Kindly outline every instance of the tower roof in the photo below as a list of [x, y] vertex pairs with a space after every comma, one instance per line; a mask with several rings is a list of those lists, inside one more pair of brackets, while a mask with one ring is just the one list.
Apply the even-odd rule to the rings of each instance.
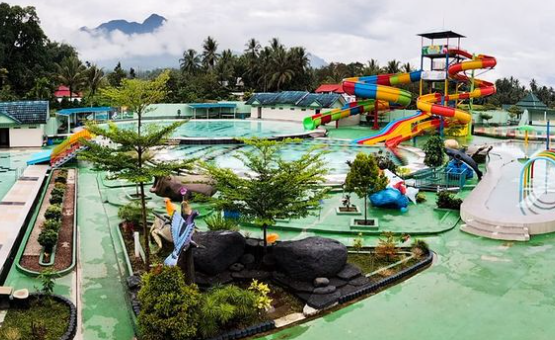
[[466, 38], [466, 37], [458, 33], [457, 33], [450, 30], [446, 31], [438, 31], [426, 33], [417, 34], [417, 36], [423, 37], [429, 39], [437, 39], [458, 38]]

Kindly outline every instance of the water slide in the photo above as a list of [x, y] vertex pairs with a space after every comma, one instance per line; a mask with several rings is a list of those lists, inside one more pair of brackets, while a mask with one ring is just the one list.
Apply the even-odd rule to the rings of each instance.
[[[303, 123], [305, 130], [313, 130], [321, 125], [366, 112], [374, 112], [376, 101], [372, 99], [368, 100], [364, 100], [346, 104], [344, 107], [332, 110], [324, 113], [320, 113], [310, 116], [304, 118]], [[385, 101], [377, 101], [379, 111], [384, 111], [389, 109], [389, 103]]]
[[[431, 115], [447, 117], [446, 125], [455, 123], [460, 124], [466, 124], [470, 122], [472, 118], [470, 113], [459, 109], [446, 106], [437, 103], [446, 103], [450, 101], [455, 101], [491, 95], [495, 93], [495, 87], [492, 83], [482, 80], [474, 79], [474, 84], [475, 88], [471, 91], [444, 96], [439, 93], [433, 93], [420, 96], [417, 100], [417, 107], [419, 111], [416, 115], [398, 120], [390, 123], [375, 136], [361, 139], [354, 141], [359, 144], [372, 145], [381, 142], [385, 142], [386, 146], [390, 148], [394, 148], [400, 143], [416, 136], [427, 130], [437, 129], [440, 125], [440, 119]], [[493, 68], [497, 64], [494, 57], [483, 55], [479, 55], [473, 58], [471, 54], [465, 51], [457, 49], [448, 50], [451, 55], [461, 56], [470, 60], [465, 61], [451, 65], [448, 69], [449, 78], [459, 82], [470, 82], [470, 78], [464, 72], [470, 70]], [[388, 84], [380, 81], [376, 79], [377, 87], [383, 87]]]
[[46, 163], [50, 163], [53, 168], [61, 165], [74, 158], [84, 147], [80, 142], [82, 138], [89, 140], [94, 136], [86, 129], [76, 132], [67, 138], [60, 144], [51, 150], [45, 150], [33, 155], [27, 162], [28, 165]]

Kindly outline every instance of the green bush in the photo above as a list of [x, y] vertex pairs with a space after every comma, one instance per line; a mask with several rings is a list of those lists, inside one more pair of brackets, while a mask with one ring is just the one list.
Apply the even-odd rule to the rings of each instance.
[[59, 187], [54, 187], [52, 190], [51, 195], [59, 196], [63, 197], [65, 193], [65, 189], [57, 188]]
[[195, 203], [206, 203], [210, 201], [211, 199], [211, 197], [200, 193], [191, 193], [191, 197], [189, 201]]
[[59, 176], [55, 178], [55, 183], [59, 183], [66, 184], [67, 182], [67, 177], [63, 176]]
[[57, 194], [55, 195], [51, 195], [49, 202], [49, 203], [53, 205], [57, 204], [61, 204], [63, 201], [63, 195]]
[[428, 244], [424, 241], [420, 239], [415, 239], [413, 243], [412, 244], [411, 248], [414, 254], [415, 253], [422, 253], [424, 254], [429, 252], [429, 248]]
[[437, 201], [436, 201], [438, 208], [460, 210], [460, 206], [462, 203], [462, 199], [456, 198], [455, 199], [454, 194], [447, 191], [442, 191], [437, 194]]
[[423, 147], [423, 151], [425, 152], [424, 164], [430, 167], [435, 168], [443, 165], [445, 157], [444, 152], [444, 143], [441, 137], [437, 135], [430, 137]]
[[218, 212], [213, 214], [209, 217], [205, 219], [208, 229], [212, 231], [224, 230], [237, 231], [239, 230], [239, 223], [237, 219], [231, 218], [227, 218], [223, 217], [221, 213]]
[[44, 214], [45, 219], [60, 219], [62, 214], [62, 209], [60, 205], [58, 204], [53, 204], [48, 207]]
[[58, 236], [58, 232], [51, 229], [44, 229], [39, 235], [38, 240], [39, 244], [44, 247], [46, 252], [51, 252], [55, 244], [56, 246]]
[[416, 196], [416, 201], [417, 203], [421, 203], [426, 202], [427, 199], [425, 194], [423, 192], [419, 192]]
[[201, 311], [200, 335], [204, 337], [211, 337], [224, 330], [234, 328], [239, 329], [249, 325], [256, 321], [259, 315], [257, 306], [258, 296], [255, 291], [242, 289], [236, 286], [231, 285], [227, 285], [222, 287], [216, 288], [206, 294], [202, 302]]
[[57, 182], [56, 184], [55, 182], [54, 188], [58, 188], [59, 190], [63, 190], [65, 193], [65, 191], [67, 187], [65, 183], [63, 183]]
[[43, 230], [45, 230], [49, 229], [58, 232], [62, 225], [60, 220], [56, 219], [47, 219], [43, 224]]
[[138, 295], [141, 306], [141, 310], [138, 320], [142, 340], [160, 340], [171, 339], [178, 340], [196, 338], [199, 322], [199, 305], [201, 301], [201, 297], [196, 285], [186, 285], [183, 274], [179, 268], [163, 266], [155, 268], [149, 273], [144, 275], [142, 287]]

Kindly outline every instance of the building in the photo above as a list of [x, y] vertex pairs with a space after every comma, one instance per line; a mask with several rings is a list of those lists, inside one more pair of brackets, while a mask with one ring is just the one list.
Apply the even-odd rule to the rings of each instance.
[[[65, 98], [70, 99], [70, 92], [68, 87], [66, 86], [60, 85], [56, 90], [54, 93], [54, 96], [57, 101], [60, 102]], [[82, 93], [77, 93], [73, 92], [71, 95], [71, 101], [75, 101], [81, 102], [82, 98]]]
[[322, 93], [327, 94], [334, 93], [341, 94], [345, 99], [348, 103], [356, 101], [356, 96], [350, 95], [346, 93], [343, 89], [343, 88], [342, 84], [321, 84], [315, 91], [315, 93]]
[[340, 108], [347, 103], [342, 95], [336, 93], [320, 94], [303, 91], [285, 91], [277, 93], [255, 93], [245, 104], [251, 106], [251, 118], [258, 119], [265, 119], [295, 121], [302, 122], [306, 116], [313, 115], [331, 109]]
[[[523, 124], [537, 125], [541, 125], [546, 126], [548, 120], [555, 121], [555, 110], [550, 108], [540, 100], [537, 96], [530, 92], [521, 100], [517, 103], [515, 105], [524, 111], [523, 117], [524, 121]], [[504, 108], [508, 109], [512, 105], [504, 105]]]
[[49, 118], [49, 103], [46, 101], [21, 101], [19, 102], [0, 102], [0, 147], [39, 147], [43, 145], [44, 126]]

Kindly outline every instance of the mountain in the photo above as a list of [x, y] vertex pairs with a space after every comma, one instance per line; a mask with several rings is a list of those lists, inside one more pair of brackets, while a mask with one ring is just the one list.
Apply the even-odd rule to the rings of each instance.
[[117, 20], [112, 20], [108, 22], [103, 23], [95, 28], [91, 29], [83, 27], [79, 30], [90, 33], [95, 33], [108, 34], [114, 31], [118, 30], [127, 35], [151, 33], [162, 26], [167, 20], [163, 17], [156, 14], [152, 14], [146, 19], [142, 23], [134, 22], [130, 22], [121, 19]]

